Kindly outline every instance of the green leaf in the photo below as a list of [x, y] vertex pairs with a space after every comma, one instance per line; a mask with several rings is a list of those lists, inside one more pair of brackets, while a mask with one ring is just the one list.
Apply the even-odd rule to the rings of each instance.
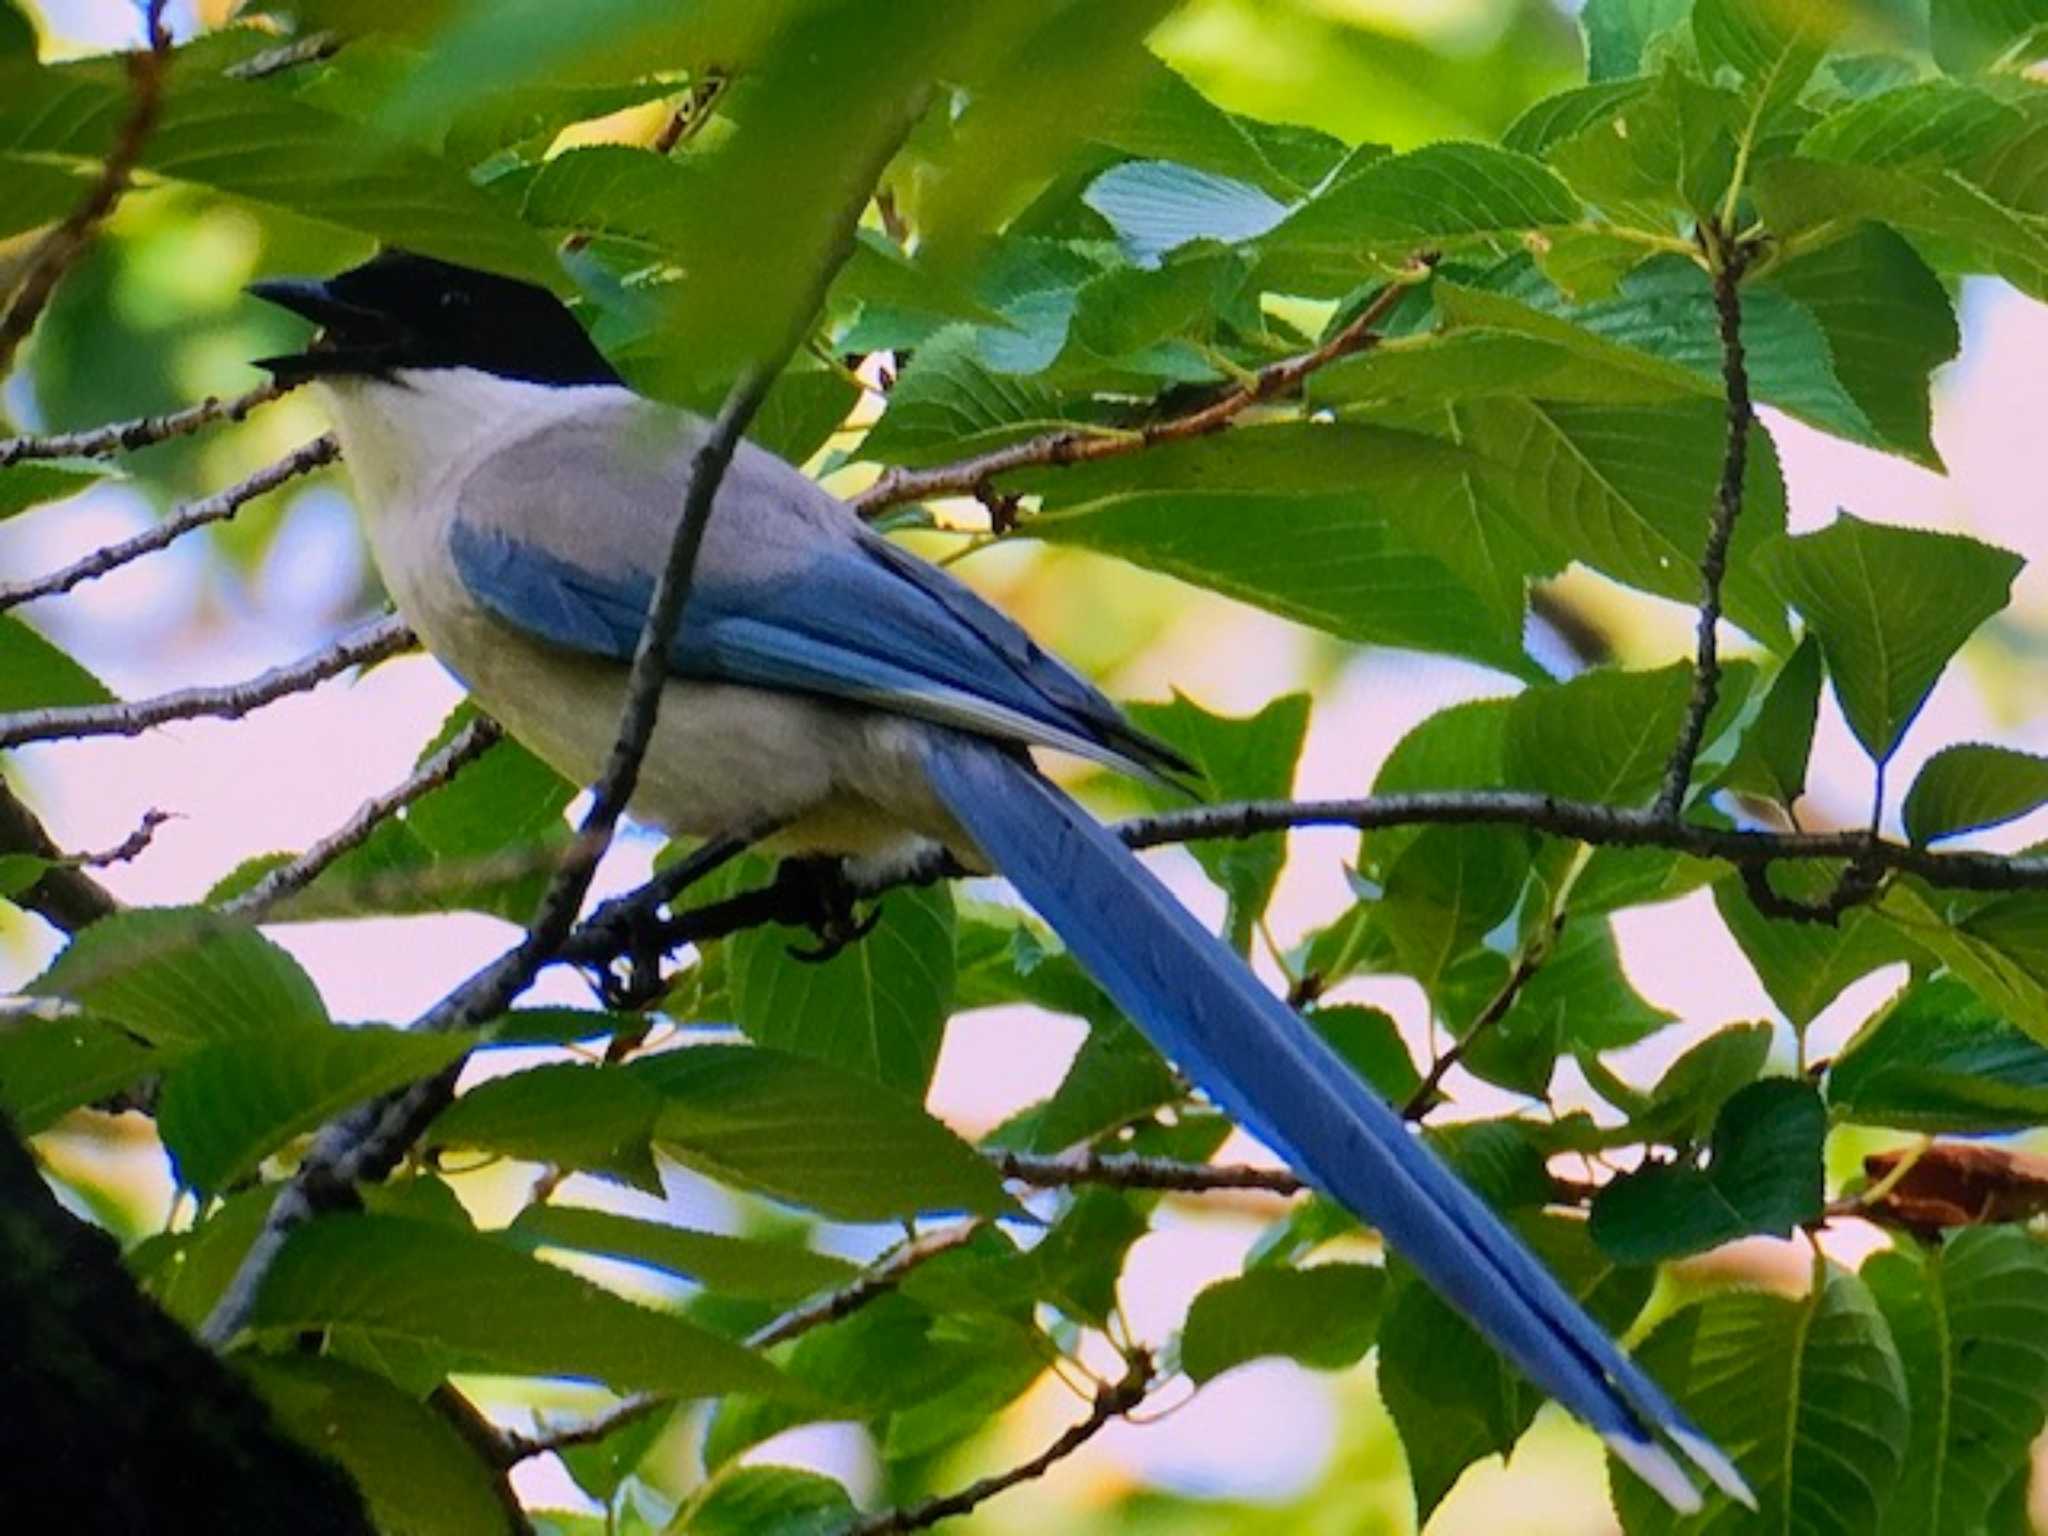
[[627, 1069], [661, 1094], [665, 1102], [655, 1128], [663, 1149], [709, 1176], [847, 1220], [881, 1220], [946, 1209], [995, 1214], [1010, 1207], [995, 1171], [966, 1143], [912, 1101], [866, 1079], [805, 1059], [763, 1049], [718, 1045], [702, 1045], [638, 1061]]
[[0, 1110], [19, 1136], [33, 1135], [49, 1127], [69, 1111], [94, 1102], [140, 1079], [158, 1064], [160, 1054], [104, 1020], [86, 1016], [19, 1021], [0, 1028]]
[[1942, 68], [1956, 74], [1981, 72], [2003, 62], [2024, 63], [2047, 47], [2048, 9], [2040, 0], [1930, 0], [1933, 55]]
[[1084, 426], [1067, 417], [1059, 394], [1036, 378], [991, 370], [980, 358], [978, 334], [973, 327], [948, 326], [918, 348], [890, 391], [888, 409], [862, 441], [860, 457], [884, 463], [911, 466], [937, 463], [988, 450], [1039, 432]]
[[858, 1272], [854, 1264], [792, 1243], [735, 1237], [585, 1208], [547, 1204], [527, 1206], [500, 1236], [522, 1248], [557, 1247], [598, 1254], [689, 1278], [718, 1293], [786, 1303], [847, 1282]]
[[1394, 1105], [1405, 1104], [1421, 1086], [1422, 1079], [1394, 1018], [1381, 1009], [1357, 1005], [1340, 1004], [1317, 1007], [1305, 1015], [1308, 1022], [1333, 1047], [1341, 1058], [1384, 1099]]
[[1589, 79], [1598, 82], [1644, 73], [1652, 45], [1678, 31], [1690, 17], [1694, 0], [1587, 0], [1580, 14], [1580, 25], [1586, 37]]
[[[1402, 1441], [1416, 1497], [1418, 1520], [1423, 1526], [1467, 1466], [1485, 1457], [1508, 1452], [1534, 1417], [1543, 1399], [1435, 1292], [1403, 1268], [1397, 1275], [1379, 1332], [1379, 1387]], [[1547, 1215], [1523, 1218], [1516, 1226], [1542, 1259], [1603, 1326], [1618, 1333], [1638, 1314], [1649, 1293], [1654, 1271], [1619, 1268], [1590, 1242], [1582, 1221]]]
[[295, 1230], [265, 1278], [250, 1320], [253, 1329], [291, 1332], [338, 1327], [361, 1329], [373, 1338], [430, 1345], [453, 1352], [476, 1369], [596, 1380], [620, 1391], [647, 1391], [695, 1397], [737, 1391], [782, 1395], [790, 1386], [766, 1360], [685, 1320], [631, 1303], [563, 1270], [518, 1253], [495, 1239], [416, 1220], [362, 1213], [324, 1216]]
[[462, 1057], [477, 1042], [474, 1035], [423, 1035], [368, 1025], [344, 1028], [286, 1029], [217, 1041], [178, 1061], [166, 1076], [156, 1122], [181, 1184], [209, 1198], [254, 1170], [265, 1157], [296, 1136], [319, 1125], [346, 1108], [434, 1074]]
[[[1468, 444], [1488, 461], [1485, 474], [1504, 505], [1543, 542], [1561, 545], [1589, 566], [1625, 584], [1689, 604], [1698, 599], [1698, 565], [1726, 447], [1724, 412], [1704, 399], [1649, 407], [1615, 407], [1501, 398], [1473, 401], [1464, 412]], [[1730, 618], [1773, 647], [1789, 644], [1781, 600], [1756, 569], [1756, 554], [1784, 525], [1784, 485], [1767, 435], [1758, 427], [1753, 432], [1743, 513], [1735, 531], [1729, 576], [1723, 586]]]
[[2048, 1122], [2048, 1050], [1989, 1008], [1964, 981], [1945, 975], [1913, 983], [1871, 1017], [1830, 1065], [1826, 1082], [1828, 1102], [1837, 1113], [1859, 1123], [1930, 1133], [1986, 1133], [2023, 1130]]
[[1932, 955], [1970, 985], [1989, 1007], [2040, 1042], [2048, 1045], [2048, 905], [2035, 895], [2023, 893], [1986, 902], [1942, 896], [1912, 878], [1894, 878], [1878, 903], [1877, 914], [1903, 937]]
[[[1504, 738], [1506, 783], [1568, 798], [1622, 805], [1645, 802], [1655, 794], [1690, 698], [1692, 669], [1683, 662], [1651, 672], [1591, 671], [1563, 683], [1524, 690], [1509, 707]], [[1755, 679], [1753, 668], [1724, 672], [1722, 690], [1704, 740], [1711, 745], [1731, 724]]]
[[793, 931], [769, 925], [736, 935], [730, 946], [730, 990], [739, 1026], [757, 1043], [840, 1066], [920, 1100], [928, 1087], [954, 997], [953, 901], [944, 885], [889, 893], [878, 903], [879, 923], [867, 937], [820, 964], [792, 958]]
[[1631, 1117], [1630, 1133], [1644, 1140], [1675, 1144], [1689, 1144], [1706, 1137], [1724, 1105], [1738, 1091], [1756, 1081], [1767, 1061], [1774, 1033], [1770, 1024], [1737, 1024], [1718, 1031], [1684, 1053], [1664, 1073], [1648, 1096], [1648, 1102]]
[[2025, 120], [2018, 110], [1984, 91], [1943, 80], [1915, 82], [1850, 104], [1823, 117], [1800, 139], [1799, 152], [1814, 159], [1896, 167], [1920, 165], [1965, 171], [1985, 150], [2019, 130]]
[[[1715, 904], [1768, 994], [1796, 1028], [1803, 1031], [1848, 985], [1885, 965], [1913, 958], [1916, 951], [1868, 907], [1851, 908], [1834, 925], [1765, 916], [1756, 906], [1738, 877], [1729, 875], [1715, 882]], [[1771, 877], [1791, 895], [1810, 900], [1822, 896], [1834, 877], [1833, 868], [1775, 872]]]
[[1403, 154], [1379, 158], [1315, 196], [1261, 238], [1261, 251], [1286, 263], [1363, 279], [1370, 272], [1373, 258], [1398, 264], [1421, 252], [1463, 240], [1517, 240], [1532, 230], [1576, 222], [1582, 209], [1569, 188], [1541, 162], [1512, 151], [1474, 143], [1437, 143]]
[[1705, 1435], [1731, 1455], [1758, 1498], [1761, 1516], [1719, 1500], [1697, 1516], [1676, 1520], [1660, 1497], [1619, 1465], [1610, 1463], [1615, 1505], [1627, 1536], [1719, 1536], [1764, 1531], [1776, 1536], [1863, 1536], [1879, 1527], [1909, 1445], [1907, 1384], [1890, 1330], [1864, 1282], [1829, 1265], [1810, 1296], [1794, 1300], [1757, 1292], [1730, 1292], [1684, 1310], [1660, 1325], [1638, 1352], [1641, 1364], [1668, 1389]]
[[1740, 793], [1762, 796], [1790, 810], [1804, 794], [1819, 703], [1823, 672], [1820, 648], [1813, 635], [1807, 635], [1793, 652], [1771, 683], [1717, 785]]
[[[157, 125], [143, 143], [141, 165], [159, 176], [360, 232], [386, 243], [544, 282], [556, 271], [543, 244], [457, 167], [346, 117], [307, 104], [268, 86], [207, 78], [205, 72], [175, 71]], [[99, 162], [109, 152], [129, 108], [129, 89], [119, 62], [102, 57], [13, 77], [0, 97], [0, 160], [16, 156]]]
[[1762, 124], [1794, 104], [1840, 24], [1829, 7], [1804, 0], [1696, 0], [1691, 25], [1702, 63], [1712, 76], [1727, 72], [1739, 79], [1754, 104], [1754, 120]]
[[1516, 634], [1509, 634], [1471, 589], [1440, 561], [1407, 543], [1371, 496], [1136, 491], [1031, 518], [1023, 527], [1030, 538], [1098, 551], [1224, 594], [1347, 640], [1463, 655], [1515, 675], [1530, 675]]
[[1144, 267], [1156, 266], [1165, 255], [1197, 240], [1211, 240], [1233, 246], [1262, 236], [1287, 217], [1288, 207], [1256, 186], [1181, 164], [1155, 160], [1136, 160], [1112, 167], [1094, 180], [1083, 195], [1083, 201], [1111, 224], [1128, 259]]
[[656, 1194], [662, 1188], [651, 1155], [651, 1142], [662, 1107], [662, 1096], [632, 1071], [605, 1066], [552, 1062], [478, 1083], [440, 1113], [425, 1133], [429, 1145], [466, 1147], [550, 1165], [608, 1174]]
[[[1637, 1042], [1674, 1021], [1676, 1016], [1649, 1003], [1637, 992], [1625, 973], [1611, 923], [1601, 916], [1585, 913], [1570, 920], [1548, 958], [1518, 993], [1511, 1008], [1493, 1028], [1471, 1041], [1463, 1063], [1475, 1074], [1498, 1085], [1536, 1096], [1545, 1096], [1559, 1055], [1605, 1051]], [[1490, 967], [1482, 988], [1489, 1000], [1504, 979], [1503, 967]]]
[[1117, 1305], [1116, 1284], [1129, 1248], [1150, 1229], [1144, 1211], [1148, 1197], [1099, 1189], [1076, 1192], [1040, 1242], [1022, 1252], [1005, 1236], [993, 1230], [962, 1248], [919, 1265], [899, 1286], [903, 1294], [936, 1312], [991, 1311], [1017, 1316], [1037, 1300], [1051, 1303], [1069, 1316], [1101, 1328]]
[[1401, 970], [1414, 977], [1433, 994], [1455, 962], [1510, 915], [1519, 900], [1530, 866], [1530, 836], [1521, 830], [1495, 827], [1447, 825], [1427, 828], [1409, 844], [1386, 874], [1384, 895], [1375, 910], [1375, 921], [1392, 943]]
[[108, 479], [108, 472], [98, 468], [29, 462], [0, 469], [0, 521], [41, 504], [60, 501], [93, 488]]
[[1885, 1509], [1881, 1530], [1887, 1536], [1970, 1536], [1986, 1530], [1991, 1510], [2048, 1417], [2048, 1356], [2040, 1347], [2048, 1301], [2048, 1249], [2023, 1229], [1979, 1228], [1959, 1232], [1939, 1249], [1896, 1248], [1868, 1259], [1861, 1271], [1890, 1327], [1903, 1365], [1913, 1411], [1904, 1476]]
[[1010, 1318], [984, 1315], [944, 1320], [933, 1335], [953, 1359], [939, 1386], [921, 1400], [900, 1407], [891, 1415], [881, 1447], [883, 1457], [894, 1463], [930, 1455], [984, 1428], [998, 1412], [1025, 1392], [1048, 1369], [1048, 1342], [1033, 1326]]
[[1992, 744], [1968, 743], [1942, 748], [1923, 765], [1903, 804], [1903, 821], [1909, 837], [1916, 845], [2000, 825], [2024, 816], [2048, 801], [2048, 758]]
[[[1652, 85], [1632, 67], [1619, 73], [1629, 78], [1611, 78], [1595, 73], [1592, 83], [1559, 91], [1530, 105], [1501, 134], [1502, 147], [1527, 155], [1541, 157], [1556, 143], [1572, 137], [1593, 124], [1610, 118], [1622, 107], [1644, 94]], [[1581, 14], [1582, 19], [1599, 9], [1598, 0], [1592, 0]]]
[[1181, 1365], [1195, 1383], [1202, 1384], [1241, 1364], [1266, 1356], [1282, 1356], [1319, 1369], [1336, 1370], [1356, 1363], [1374, 1343], [1387, 1288], [1386, 1271], [1374, 1265], [1335, 1263], [1308, 1268], [1263, 1268], [1214, 1283], [1197, 1295], [1190, 1307], [1181, 1338]]
[[1937, 170], [1907, 170], [1788, 157], [1758, 166], [1754, 180], [1756, 203], [1766, 225], [1795, 249], [1810, 249], [1850, 234], [1863, 221], [1880, 222], [1941, 247], [1944, 268], [2002, 276], [2034, 298], [2048, 297], [2048, 218], [2019, 212], [1955, 173]]
[[1806, 1082], [1776, 1078], [1752, 1083], [1729, 1097], [1718, 1114], [1704, 1169], [1685, 1162], [1650, 1164], [1605, 1184], [1594, 1200], [1589, 1227], [1594, 1240], [1620, 1263], [1651, 1264], [1702, 1252], [1759, 1232], [1782, 1236], [1821, 1216], [1824, 1199], [1822, 1152], [1827, 1117], [1818, 1093]]
[[858, 1514], [844, 1487], [829, 1477], [795, 1468], [754, 1463], [719, 1477], [690, 1503], [670, 1531], [686, 1536], [837, 1536]]
[[92, 673], [17, 617], [0, 614], [0, 712], [111, 702], [113, 695]]
[[[1309, 718], [1310, 698], [1306, 693], [1278, 697], [1252, 716], [1234, 717], [1212, 714], [1176, 691], [1170, 705], [1137, 704], [1127, 711], [1136, 723], [1176, 748], [1196, 769], [1203, 799], [1211, 802], [1282, 798], [1290, 793]], [[1199, 841], [1186, 845], [1207, 874], [1230, 898], [1226, 931], [1240, 954], [1248, 952], [1255, 925], [1264, 913], [1286, 857], [1286, 838], [1278, 834], [1255, 838]], [[1185, 804], [1186, 795], [1153, 787], [1147, 797], [1159, 808]]]
[[[1575, 189], [1614, 221], [1658, 232], [1670, 225], [1673, 208], [1682, 208], [1701, 218], [1713, 212], [1732, 178], [1738, 158], [1737, 139], [1745, 119], [1744, 103], [1734, 93], [1704, 84], [1670, 65], [1651, 87], [1620, 100], [1613, 108], [1549, 147], [1547, 158]], [[1640, 241], [1635, 245], [1638, 260], [1649, 253]]]
[[82, 930], [29, 990], [41, 995], [64, 997], [160, 1045], [191, 1045], [279, 1036], [303, 1036], [327, 1026], [328, 1018], [314, 985], [294, 959], [251, 927], [199, 908], [156, 908], [121, 911]]
[[1826, 529], [1779, 543], [1766, 555], [1772, 575], [1820, 641], [1837, 696], [1854, 734], [1876, 763], [1887, 762], [1949, 661], [1981, 623], [2006, 606], [2012, 581], [2024, 563], [2019, 556], [1963, 536], [1867, 523], [1844, 512]]
[[234, 1361], [293, 1440], [340, 1463], [363, 1494], [378, 1529], [413, 1536], [472, 1536], [506, 1529], [506, 1514], [492, 1475], [446, 1417], [378, 1376], [327, 1357], [243, 1354]]
[[[1851, 426], [1847, 435], [1903, 454], [1936, 469], [1942, 463], [1930, 435], [1929, 379], [1932, 371], [1956, 355], [1960, 342], [1952, 305], [1939, 280], [1908, 242], [1882, 225], [1867, 223], [1843, 239], [1775, 267], [1762, 291], [1787, 294], [1818, 322], [1832, 374], [1870, 427], [1867, 434], [1856, 432], [1850, 416], [1801, 413], [1831, 431]], [[1773, 402], [1800, 411], [1791, 399], [1780, 393]]]
[[0, 59], [10, 63], [18, 61], [32, 63], [37, 56], [38, 42], [36, 29], [14, 0], [0, 0]]

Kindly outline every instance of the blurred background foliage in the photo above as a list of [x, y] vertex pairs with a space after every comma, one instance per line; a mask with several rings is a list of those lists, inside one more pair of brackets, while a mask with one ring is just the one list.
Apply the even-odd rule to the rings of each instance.
[[[1112, 49], [1134, 36], [1220, 108], [1300, 130], [1261, 141], [1275, 196], [1313, 184], [1347, 145], [1498, 139], [1532, 104], [1585, 78], [1576, 7], [1536, 0], [1192, 0], [1112, 17], [1083, 3], [1014, 10], [954, 38], [933, 2], [929, 46], [1018, 114], [920, 126], [887, 191], [930, 238], [910, 279], [869, 248], [842, 277], [849, 352], [924, 344], [940, 317], [983, 319], [993, 299], [972, 235], [1007, 218], [1061, 237], [1109, 239], [1111, 225], [1040, 187], [1046, 176], [1085, 177], [1136, 149], [1076, 150], [1116, 105], [1164, 88], [1140, 60], [1102, 71], [1081, 36]], [[174, 181], [130, 196], [61, 289], [0, 401], [16, 427], [54, 432], [167, 410], [256, 384], [248, 359], [295, 348], [304, 328], [241, 295], [255, 277], [334, 270], [371, 253], [375, 242], [269, 205]], [[959, 569], [1122, 698], [1186, 691], [1209, 709], [1244, 716], [1294, 691], [1314, 698], [1296, 792], [1361, 794], [1404, 730], [1446, 703], [1503, 693], [1504, 674], [1463, 661], [1357, 646], [1082, 550], [1011, 541]], [[650, 23], [648, 7], [465, 6], [450, 0], [403, 7], [404, 26], [316, 66], [296, 96], [493, 174], [531, 178], [525, 202], [578, 229], [591, 209], [657, 209], [666, 173], [693, 175], [688, 144], [635, 201], [624, 162], [549, 177], [547, 152], [653, 142], [672, 128], [674, 93], [621, 84]], [[1272, 1360], [1237, 1372], [1154, 1426], [1121, 1426], [1060, 1475], [985, 1507], [963, 1531], [1100, 1533], [1405, 1532], [1416, 1526], [1411, 1464], [1369, 1372], [1319, 1375]], [[122, 744], [18, 753], [8, 770], [73, 847], [113, 844], [150, 803], [184, 814], [143, 860], [106, 878], [135, 901], [193, 900], [247, 857], [305, 843], [402, 770], [454, 696], [422, 663], [404, 662], [240, 737], [195, 727], [156, 758]], [[328, 470], [258, 502], [175, 553], [32, 617], [124, 696], [245, 671], [296, 654], [382, 601], [348, 507], [346, 471]], [[1963, 360], [1940, 379], [1935, 437], [1951, 481], [1773, 417], [1798, 530], [1821, 524], [1838, 504], [2046, 553], [2037, 492], [2020, 488], [2043, 411], [2041, 308], [1999, 283], [1948, 279], [1964, 320]], [[622, 220], [568, 253], [606, 344], [649, 391], [706, 404], [780, 311], [769, 296], [801, 287], [818, 217], [846, 166], [804, 158], [794, 130], [786, 181], [746, 192], [764, 242], [744, 288], [637, 289], [623, 277], [654, 248], [678, 263], [719, 231]], [[1798, 955], [1759, 985], [1703, 893], [1617, 929], [1615, 1029], [1616, 1046], [1681, 1021], [1618, 1059], [1629, 1082], [1648, 1086], [1681, 1050], [1732, 1019], [1764, 1018], [1779, 1067], [1821, 1061], [1894, 991], [1905, 968], [1881, 952], [1848, 990], [1801, 1009]], [[239, 423], [130, 455], [119, 483], [6, 526], [0, 575], [35, 574], [268, 463], [325, 428], [316, 404], [293, 396]], [[341, 1017], [404, 1018], [503, 936], [502, 925], [474, 916], [440, 919], [439, 939], [392, 922], [302, 924], [285, 936]], [[1596, 1444], [1549, 1412], [1507, 1467], [1481, 1465], [1440, 1506], [1432, 1532], [1577, 1533], [1614, 1529]], [[941, 1434], [881, 1466], [857, 1434], [802, 1429], [776, 1441], [777, 1458], [825, 1467], [871, 1498], [907, 1499], [1029, 1455], [1078, 1410], [1072, 1390], [1050, 1377], [962, 1445]], [[1249, 1243], [1313, 1245], [1315, 1208], [1269, 1230], [1270, 1205], [1172, 1202], [1125, 1270], [1122, 1325], [1147, 1338], [1175, 1327], [1202, 1282], [1235, 1272]], [[1971, 733], [2048, 748], [2037, 677], [2048, 633], [2048, 590], [2033, 571], [1937, 700], [1895, 783], [1937, 744]], [[38, 1143], [68, 1198], [123, 1237], [146, 1245], [176, 1206], [156, 1137], [121, 1120], [77, 1114]], [[948, 1038], [932, 1102], [975, 1134], [1057, 1082], [1077, 1039], [1012, 1004]], [[559, 1507], [613, 1495], [617, 1529], [652, 1529], [697, 1476], [687, 1435], [522, 1472], [529, 1504]], [[1529, 635], [1539, 662], [1568, 657], [1563, 635], [1631, 665], [1667, 662], [1686, 648], [1690, 613], [1574, 568], [1553, 589], [1572, 622]], [[805, 355], [756, 434], [834, 474], [858, 434], [838, 429], [860, 394], [829, 356]], [[690, 1182], [665, 1209], [738, 1232], [867, 1256], [877, 1236]], [[30, 0], [45, 61], [133, 43], [136, 14], [119, 0]], [[1796, 1291], [1807, 1277], [1804, 1248], [1759, 1242], [1665, 1276], [1652, 1316], [1735, 1276]], [[1861, 818], [1867, 768], [1830, 702], [1803, 811], [1819, 826]], [[1353, 897], [1342, 874], [1288, 869], [1267, 920], [1292, 947]], [[761, 44], [760, 6], [707, 5], [700, 57], [663, 60], [692, 78]], [[778, 122], [824, 87], [799, 73], [759, 100], [738, 84], [686, 133]], [[736, 1332], [773, 1311], [590, 1260], [586, 1270], [642, 1295], [692, 1298], [693, 1315]], [[532, 1166], [500, 1163], [449, 1173], [473, 1216], [498, 1224], [525, 1204]], [[1871, 54], [1924, 40], [1925, 0], [1864, 0], [1845, 19]], [[593, 1394], [506, 1376], [479, 1382], [479, 1396], [502, 1418], [587, 1408]], [[48, 931], [0, 906], [0, 979], [31, 977], [56, 947]], [[525, 260], [517, 239], [413, 189], [393, 217], [503, 242], [503, 265]], [[1341, 1000], [1391, 1010], [1414, 1049], [1431, 1026], [1417, 987], [1365, 983]], [[1845, 1126], [1828, 1140], [1831, 1189], [1904, 1133]], [[284, 7], [306, 31], [394, 13], [370, 0], [310, 0]], [[1274, 315], [1273, 348], [1318, 329], [1349, 283]], [[0, 211], [0, 277], [10, 274], [43, 217], [27, 203]], [[229, 24], [230, 0], [198, 0], [169, 12], [180, 38]], [[243, 32], [201, 42], [224, 67], [272, 41]], [[908, 79], [927, 63], [874, 45], [866, 70]], [[1566, 1110], [1597, 1102], [1569, 1062], [1552, 1099]], [[1610, 5], [1651, 32], [1682, 4]], [[2025, 1480], [2000, 1503], [2001, 1532], [2025, 1530]], [[283, 144], [271, 175], [294, 176], [321, 146]], [[1476, 1115], [1520, 1101], [1478, 1085], [1458, 1105]], [[1136, 808], [1137, 791], [1093, 786], [1104, 810]], [[1068, 132], [1042, 131], [1048, 99], [1072, 107]], [[916, 535], [928, 553], [957, 552], [959, 536]], [[646, 1492], [617, 1497], [624, 1469], [636, 1463]], [[1187, 859], [1177, 878], [1221, 911]], [[916, 282], [916, 303], [892, 304], [890, 283]], [[1501, 1058], [1487, 1076], [1512, 1087], [1517, 1064]], [[1334, 867], [1336, 844], [1296, 840]], [[568, 981], [547, 1001], [586, 1001]]]

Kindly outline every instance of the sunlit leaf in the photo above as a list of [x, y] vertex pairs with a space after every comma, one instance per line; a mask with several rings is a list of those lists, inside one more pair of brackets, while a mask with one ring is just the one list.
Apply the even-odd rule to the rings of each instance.
[[1321, 1369], [1338, 1369], [1357, 1362], [1374, 1343], [1386, 1290], [1386, 1271], [1374, 1266], [1344, 1263], [1297, 1269], [1265, 1268], [1211, 1284], [1194, 1298], [1181, 1337], [1181, 1366], [1196, 1383], [1205, 1382], [1241, 1364], [1265, 1356], [1284, 1356]]
[[1858, 1122], [1926, 1132], [1987, 1132], [2022, 1129], [2048, 1122], [2048, 1049], [1991, 1010], [1966, 983], [1948, 975], [1914, 983], [1875, 1013], [1830, 1065], [1825, 1087], [1831, 1107]]
[[846, 1282], [857, 1272], [848, 1262], [789, 1243], [730, 1236], [597, 1210], [556, 1204], [538, 1204], [527, 1206], [501, 1235], [523, 1247], [557, 1247], [606, 1256], [684, 1276], [712, 1289], [733, 1295], [787, 1301]]
[[1995, 826], [2025, 816], [2048, 801], [2048, 758], [2009, 748], [1979, 742], [1944, 747], [1925, 763], [1904, 800], [1902, 815], [1908, 835], [1916, 845]]

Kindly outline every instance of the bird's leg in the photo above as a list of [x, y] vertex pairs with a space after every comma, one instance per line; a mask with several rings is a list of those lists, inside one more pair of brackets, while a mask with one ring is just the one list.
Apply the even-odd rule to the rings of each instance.
[[881, 916], [879, 906], [864, 919], [856, 913], [856, 894], [840, 859], [828, 855], [785, 859], [778, 868], [776, 884], [789, 904], [785, 920], [809, 928], [818, 942], [811, 948], [789, 947], [791, 957], [807, 963], [825, 963], [872, 931]]

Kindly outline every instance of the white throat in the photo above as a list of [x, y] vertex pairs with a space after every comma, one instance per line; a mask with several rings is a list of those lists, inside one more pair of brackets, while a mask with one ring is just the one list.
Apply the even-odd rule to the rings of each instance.
[[318, 380], [337, 432], [363, 514], [373, 521], [444, 503], [449, 491], [495, 450], [609, 398], [630, 397], [630, 392], [616, 385], [555, 386], [504, 378], [472, 368], [399, 368], [388, 378], [337, 376]]

